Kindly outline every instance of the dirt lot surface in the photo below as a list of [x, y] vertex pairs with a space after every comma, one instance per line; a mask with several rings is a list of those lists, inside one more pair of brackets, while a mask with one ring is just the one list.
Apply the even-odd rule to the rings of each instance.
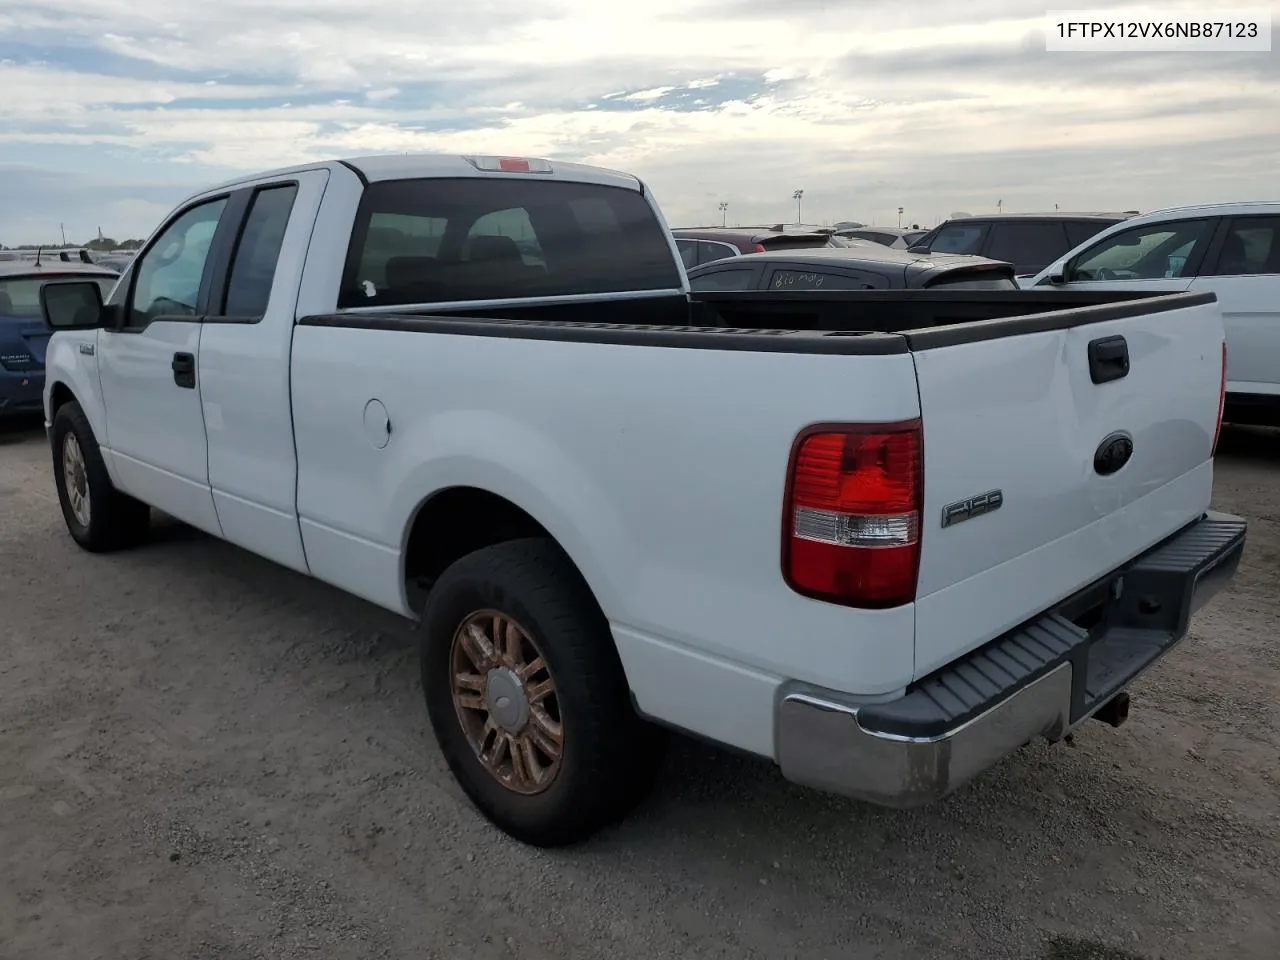
[[174, 524], [159, 529], [152, 545], [106, 558], [76, 549], [60, 517], [40, 428], [0, 435], [0, 959], [140, 958], [789, 958], [1268, 958], [1280, 955], [1280, 434], [1230, 430], [1219, 463], [1217, 505], [1251, 519], [1250, 547], [1233, 588], [1199, 615], [1189, 640], [1133, 689], [1133, 718], [1119, 731], [1092, 722], [1070, 744], [1030, 746], [954, 798], [927, 810], [897, 814], [791, 787], [768, 765], [677, 740], [659, 788], [630, 821], [584, 846], [548, 854], [516, 845], [481, 821], [450, 778], [424, 720], [411, 628], [387, 613]]

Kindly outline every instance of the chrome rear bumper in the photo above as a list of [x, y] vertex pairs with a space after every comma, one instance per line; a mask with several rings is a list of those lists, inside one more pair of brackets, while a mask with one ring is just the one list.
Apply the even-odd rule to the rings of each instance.
[[[997, 639], [913, 685], [905, 696], [885, 704], [854, 704], [832, 692], [794, 684], [783, 689], [776, 710], [776, 756], [784, 776], [797, 783], [891, 807], [915, 807], [942, 798], [1036, 737], [1058, 740], [1106, 704], [1185, 636], [1192, 614], [1231, 581], [1243, 553], [1247, 524], [1240, 517], [1213, 512], [1033, 621]], [[1088, 611], [1097, 622], [1090, 630], [1075, 624]]]

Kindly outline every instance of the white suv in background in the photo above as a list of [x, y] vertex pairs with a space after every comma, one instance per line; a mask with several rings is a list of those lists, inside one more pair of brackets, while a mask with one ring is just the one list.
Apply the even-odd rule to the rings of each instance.
[[1280, 425], [1280, 202], [1242, 202], [1165, 209], [1129, 219], [1105, 229], [1039, 272], [1027, 286], [1052, 286], [1062, 289], [1210, 291], [1216, 294], [1225, 319], [1228, 359], [1226, 418], [1229, 422]]

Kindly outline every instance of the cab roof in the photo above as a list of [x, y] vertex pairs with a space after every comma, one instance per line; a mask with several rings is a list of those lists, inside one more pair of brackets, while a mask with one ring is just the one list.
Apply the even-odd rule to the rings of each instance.
[[[644, 186], [635, 176], [622, 172], [584, 164], [541, 158], [513, 158], [494, 155], [391, 154], [332, 159], [248, 174], [207, 188], [192, 196], [200, 196], [216, 190], [230, 189], [265, 179], [272, 179], [312, 170], [324, 169], [337, 173], [345, 172], [354, 173], [366, 183], [394, 180], [425, 178], [480, 178], [485, 177], [557, 180], [591, 183], [642, 191]], [[526, 172], [479, 169], [474, 161], [496, 161], [502, 159], [527, 160], [536, 167], [549, 168], [547, 172]]]

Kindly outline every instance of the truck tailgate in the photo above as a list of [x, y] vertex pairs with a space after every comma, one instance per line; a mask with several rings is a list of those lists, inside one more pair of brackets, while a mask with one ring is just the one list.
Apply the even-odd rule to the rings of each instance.
[[[924, 433], [924, 511], [921, 521], [922, 550], [916, 608], [916, 678], [924, 675], [1045, 610], [1193, 520], [1209, 507], [1212, 488], [1212, 448], [1218, 421], [1224, 334], [1217, 302], [1184, 296], [1074, 311], [1055, 322], [1077, 324], [1056, 330], [1049, 315], [1025, 321], [1003, 320], [909, 333], [916, 365]], [[1127, 350], [1128, 369], [1117, 359]]]

